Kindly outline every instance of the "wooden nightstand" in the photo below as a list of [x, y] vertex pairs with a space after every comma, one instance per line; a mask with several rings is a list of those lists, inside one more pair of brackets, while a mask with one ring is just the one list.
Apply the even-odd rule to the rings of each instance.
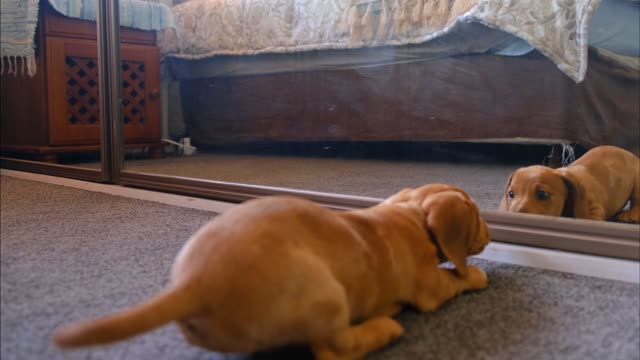
[[[1, 81], [1, 145], [3, 154], [25, 156], [41, 161], [56, 162], [59, 153], [98, 150], [100, 142], [100, 120], [99, 113], [96, 32], [96, 23], [62, 16], [50, 7], [46, 0], [42, 2], [36, 38], [36, 49], [37, 72], [33, 78], [3, 74]], [[125, 146], [129, 148], [149, 147], [151, 157], [163, 157], [163, 145], [161, 141], [160, 56], [155, 32], [121, 28], [121, 76]]]

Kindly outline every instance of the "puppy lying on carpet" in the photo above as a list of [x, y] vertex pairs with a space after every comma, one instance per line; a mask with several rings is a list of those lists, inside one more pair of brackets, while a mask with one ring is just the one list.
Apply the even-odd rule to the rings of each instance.
[[[384, 346], [402, 334], [403, 327], [390, 317], [408, 303], [423, 311], [432, 311], [463, 291], [486, 288], [487, 279], [483, 270], [466, 264], [467, 256], [480, 253], [490, 240], [487, 224], [480, 218], [478, 208], [462, 189], [442, 184], [435, 184], [413, 189], [406, 189], [373, 208], [341, 212], [329, 210], [309, 201], [288, 197], [268, 197], [247, 202], [218, 217], [198, 231], [181, 250], [172, 269], [170, 287], [152, 299], [115, 315], [58, 329], [53, 336], [56, 344], [66, 348], [100, 344], [121, 340], [148, 331], [175, 320], [190, 344], [221, 352], [252, 353], [291, 344], [308, 344], [317, 359], [356, 359]], [[440, 256], [448, 259], [456, 266], [455, 270], [439, 268]]]
[[[602, 220], [612, 219], [623, 222], [640, 223], [640, 159], [626, 150], [612, 146], [601, 146], [592, 149], [566, 168], [553, 169], [543, 166], [530, 166], [516, 170], [509, 178], [499, 209], [507, 211], [556, 216], [574, 217], [583, 219]], [[630, 199], [632, 207], [626, 211], [621, 211]]]

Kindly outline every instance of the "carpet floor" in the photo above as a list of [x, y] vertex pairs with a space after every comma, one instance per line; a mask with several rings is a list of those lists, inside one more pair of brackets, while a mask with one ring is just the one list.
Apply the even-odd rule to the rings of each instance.
[[[85, 319], [119, 310], [143, 300], [160, 290], [166, 283], [170, 266], [179, 249], [195, 230], [216, 215], [211, 213], [6, 177], [2, 177], [0, 199], [1, 315], [0, 356], [3, 360], [20, 359], [234, 359], [309, 359], [306, 349], [291, 349], [249, 357], [242, 355], [224, 355], [200, 350], [185, 344], [175, 326], [167, 326], [128, 341], [108, 346], [72, 351], [60, 351], [51, 344], [50, 335], [55, 326], [74, 320]], [[458, 297], [437, 311], [427, 314], [405, 311], [397, 317], [405, 327], [405, 335], [392, 345], [368, 357], [373, 360], [434, 359], [638, 359], [640, 355], [640, 289], [638, 285], [478, 260], [471, 261], [486, 270], [490, 280], [489, 289]]]
[[191, 157], [171, 157], [164, 159], [152, 159], [129, 160], [125, 162], [125, 169], [130, 171], [259, 185], [280, 187], [381, 198], [385, 198], [405, 187], [416, 187], [429, 183], [446, 183], [459, 186], [466, 190], [482, 209], [497, 209], [508, 177], [519, 166], [481, 163], [463, 163], [353, 159], [321, 158], [275, 155], [219, 154], [204, 153]]

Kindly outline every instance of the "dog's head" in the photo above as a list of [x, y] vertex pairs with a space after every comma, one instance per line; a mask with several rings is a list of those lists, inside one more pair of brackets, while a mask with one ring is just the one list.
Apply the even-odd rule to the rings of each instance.
[[490, 234], [486, 222], [481, 218], [478, 207], [462, 189], [457, 187], [443, 184], [431, 184], [415, 189], [405, 189], [387, 199], [384, 204], [398, 204], [407, 203], [414, 204], [420, 207], [424, 214], [426, 230], [444, 257], [455, 265], [458, 272], [464, 276], [467, 272], [466, 257], [480, 253], [490, 241]]
[[582, 189], [579, 183], [573, 176], [562, 169], [553, 169], [548, 167], [535, 165], [518, 169], [509, 178], [506, 185], [499, 209], [505, 211], [554, 216], [576, 217], [576, 214], [586, 211]]

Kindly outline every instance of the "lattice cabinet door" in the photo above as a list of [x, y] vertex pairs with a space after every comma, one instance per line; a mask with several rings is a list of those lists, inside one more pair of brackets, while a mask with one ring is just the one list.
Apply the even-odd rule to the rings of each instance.
[[[49, 36], [47, 40], [47, 54], [49, 133], [50, 145], [78, 144], [89, 145], [98, 144], [100, 140], [100, 129], [97, 50], [95, 41]], [[152, 141], [160, 141], [160, 106], [159, 49], [153, 46], [129, 44], [122, 44], [121, 49], [121, 93], [125, 143]]]

